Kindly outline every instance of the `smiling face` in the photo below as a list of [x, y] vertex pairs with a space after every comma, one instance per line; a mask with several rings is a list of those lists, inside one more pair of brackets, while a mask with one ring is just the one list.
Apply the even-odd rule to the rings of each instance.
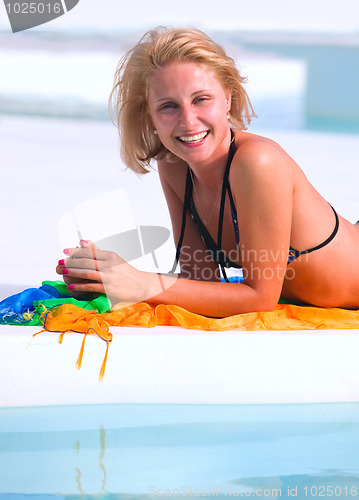
[[148, 106], [153, 124], [163, 145], [174, 154], [184, 160], [190, 165], [214, 160], [227, 152], [230, 134], [227, 116], [231, 105], [230, 93], [225, 91], [223, 87], [212, 71], [205, 66], [190, 62], [172, 62], [157, 70], [150, 79], [149, 86]]

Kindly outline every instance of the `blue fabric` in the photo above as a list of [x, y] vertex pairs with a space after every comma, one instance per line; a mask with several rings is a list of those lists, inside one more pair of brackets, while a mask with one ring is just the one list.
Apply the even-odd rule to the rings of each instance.
[[[233, 277], [228, 277], [228, 282], [239, 283], [243, 282], [243, 277], [241, 276], [231, 276]], [[221, 281], [222, 282], [226, 282], [226, 281], [222, 276]]]
[[29, 322], [23, 316], [24, 313], [30, 313], [34, 311], [33, 302], [36, 301], [40, 301], [53, 298], [49, 293], [37, 288], [30, 288], [9, 297], [0, 302], [0, 324], [9, 324], [7, 323], [23, 324]]
[[47, 311], [58, 305], [70, 303], [89, 310], [95, 310], [99, 313], [107, 312], [111, 310], [111, 301], [107, 298], [105, 294], [97, 294], [89, 300], [79, 300], [72, 297], [65, 283], [61, 281], [44, 281], [41, 287], [37, 288], [30, 288], [9, 297], [0, 302], [0, 324], [15, 324], [38, 325], [42, 324], [41, 319], [44, 309], [39, 306], [43, 305]]
[[8, 297], [0, 302], [0, 324], [24, 324], [29, 323], [29, 318], [24, 318], [24, 313], [34, 313], [34, 302], [41, 302], [49, 299], [68, 298], [70, 294], [68, 292], [66, 295], [60, 292], [65, 291], [67, 285], [61, 286], [63, 282], [52, 282], [62, 291], [59, 291], [55, 286], [51, 286], [49, 282], [44, 282], [42, 286], [38, 288], [29, 288], [21, 292]]
[[[70, 297], [71, 295], [68, 291], [66, 286], [63, 282], [59, 281], [55, 281], [50, 283], [51, 282], [44, 281], [42, 285], [39, 289], [51, 295], [50, 299], [51, 298], [59, 298]], [[56, 283], [56, 287], [54, 286]]]

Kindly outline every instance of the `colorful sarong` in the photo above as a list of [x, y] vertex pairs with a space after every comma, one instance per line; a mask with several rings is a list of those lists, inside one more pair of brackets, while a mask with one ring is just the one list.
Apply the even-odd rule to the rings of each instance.
[[[223, 332], [231, 330], [242, 331], [269, 330], [281, 331], [339, 329], [359, 329], [359, 310], [348, 310], [336, 308], [324, 308], [286, 304], [278, 304], [274, 311], [245, 313], [223, 318], [211, 318], [192, 313], [176, 305], [162, 305], [152, 306], [144, 302], [126, 306], [120, 303], [111, 307], [111, 302], [103, 295], [91, 301], [79, 301], [69, 296], [66, 286], [61, 282], [44, 282], [41, 288], [27, 290], [0, 302], [0, 323], [16, 324], [42, 325], [44, 329], [34, 335], [44, 332], [62, 332], [58, 339], [61, 344], [65, 332], [72, 331], [85, 334], [77, 362], [78, 369], [81, 366], [86, 335], [95, 334], [107, 342], [106, 354], [100, 372], [100, 380], [104, 375], [109, 345], [112, 339], [111, 326], [125, 327], [134, 326], [149, 328], [157, 326], [180, 326], [186, 329]], [[59, 295], [43, 299], [39, 298], [38, 292]], [[16, 305], [16, 312], [11, 313], [11, 304]], [[36, 297], [31, 306], [29, 297]], [[9, 322], [9, 318], [14, 319], [13, 323]]]

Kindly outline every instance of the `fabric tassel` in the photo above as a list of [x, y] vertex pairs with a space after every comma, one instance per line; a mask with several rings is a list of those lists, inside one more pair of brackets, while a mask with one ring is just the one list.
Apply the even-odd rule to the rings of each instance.
[[62, 344], [64, 335], [67, 333], [68, 333], [69, 330], [68, 330], [66, 331], [65, 331], [59, 334], [58, 339], [58, 343], [61, 344]]
[[[222, 318], [211, 318], [192, 313], [178, 306], [160, 304], [155, 307], [145, 303], [138, 303], [131, 306], [115, 305], [110, 312], [100, 314], [95, 311], [89, 311], [72, 304], [65, 304], [55, 307], [49, 311], [43, 310], [42, 315], [46, 314], [43, 331], [63, 332], [72, 331], [85, 334], [76, 365], [79, 370], [82, 363], [86, 335], [95, 334], [107, 343], [106, 351], [100, 372], [100, 381], [104, 377], [109, 347], [112, 338], [111, 327], [116, 326], [137, 326], [149, 328], [163, 325], [181, 327], [192, 330], [225, 332], [232, 331], [280, 330], [285, 331], [336, 329], [359, 329], [359, 310], [348, 310], [337, 308], [322, 308], [311, 306], [302, 306], [286, 304], [280, 304], [273, 311], [248, 313]], [[62, 341], [61, 335], [58, 342]]]
[[44, 329], [40, 331], [35, 333], [36, 334], [33, 334], [28, 344], [26, 349], [28, 349], [32, 343], [33, 340], [35, 336], [36, 336], [44, 332], [46, 332], [46, 330]]
[[85, 341], [88, 334], [89, 333], [86, 333], [83, 339], [77, 361], [76, 360], [76, 365], [78, 369], [79, 370], [80, 370], [82, 363], [83, 356], [84, 352]]
[[108, 355], [109, 347], [109, 341], [106, 342], [107, 344], [105, 356], [102, 363], [100, 371], [99, 378], [100, 382], [103, 379], [105, 372]]

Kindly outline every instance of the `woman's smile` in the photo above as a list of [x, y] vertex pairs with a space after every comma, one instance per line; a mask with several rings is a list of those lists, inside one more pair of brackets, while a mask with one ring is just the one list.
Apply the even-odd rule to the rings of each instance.
[[208, 137], [209, 131], [204, 131], [206, 132], [201, 132], [196, 134], [188, 135], [184, 135], [177, 137], [178, 140], [182, 142], [187, 146], [197, 146], [203, 144], [204, 140]]

